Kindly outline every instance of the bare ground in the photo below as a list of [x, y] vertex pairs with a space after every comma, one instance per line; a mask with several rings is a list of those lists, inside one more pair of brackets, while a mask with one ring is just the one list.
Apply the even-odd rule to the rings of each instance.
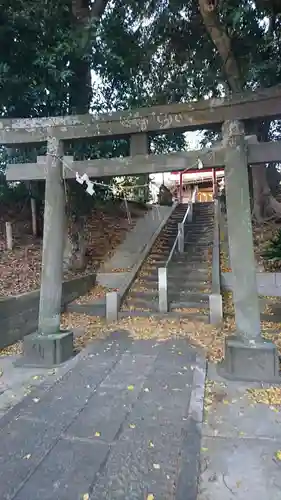
[[[14, 247], [12, 251], [6, 250], [5, 227], [5, 214], [1, 213], [0, 220], [0, 297], [15, 295], [33, 290], [39, 288], [40, 284], [42, 249], [42, 238], [33, 238], [31, 224], [31, 215], [26, 210], [18, 215], [14, 214], [12, 227], [13, 235]], [[95, 271], [101, 264], [115, 249], [123, 240], [129, 228], [129, 226], [126, 216], [119, 210], [93, 209], [92, 213], [87, 217], [85, 233], [87, 242], [88, 264], [85, 272], [65, 272], [64, 279], [81, 276]], [[133, 217], [133, 225], [137, 218]], [[9, 220], [11, 220], [11, 214], [9, 214]]]

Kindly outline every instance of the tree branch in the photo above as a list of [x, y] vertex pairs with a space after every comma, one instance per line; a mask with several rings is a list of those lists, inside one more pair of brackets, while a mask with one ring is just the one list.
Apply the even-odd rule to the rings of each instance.
[[104, 13], [107, 6], [109, 2], [109, 0], [95, 0], [95, 1], [91, 8], [91, 18], [94, 20], [100, 20], [100, 19]]
[[99, 21], [103, 14], [110, 0], [96, 0], [92, 5], [90, 0], [72, 0], [72, 12], [76, 19], [82, 23], [90, 22], [88, 20]]
[[228, 82], [232, 91], [235, 92], [240, 92], [243, 88], [243, 81], [241, 73], [231, 47], [231, 40], [225, 28], [220, 21], [217, 8], [217, 2], [210, 0], [199, 0], [199, 9], [206, 28], [223, 62], [223, 68]]

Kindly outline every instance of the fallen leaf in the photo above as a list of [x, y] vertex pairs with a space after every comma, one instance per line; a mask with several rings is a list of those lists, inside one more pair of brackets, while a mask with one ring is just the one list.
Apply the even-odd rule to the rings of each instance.
[[23, 458], [27, 460], [31, 458], [31, 454], [28, 454], [23, 457]]
[[281, 461], [281, 450], [278, 450], [275, 454], [275, 458], [279, 461]]
[[152, 441], [149, 441], [149, 446], [150, 448], [154, 448], [154, 445]]
[[156, 463], [155, 464], [154, 462], [153, 467], [155, 470], [160, 470], [160, 465]]
[[90, 494], [87, 493], [83, 494], [82, 500], [89, 500], [89, 495]]
[[100, 437], [101, 436], [100, 432], [96, 431], [98, 432], [95, 432], [95, 437]]
[[135, 424], [131, 424], [128, 426], [132, 429], [133, 429], [137, 426]]
[[147, 495], [147, 499], [145, 500], [154, 500], [155, 499], [154, 495], [150, 493], [150, 494]]
[[202, 447], [201, 450], [203, 452], [207, 452], [208, 450], [208, 448]]
[[33, 401], [34, 403], [38, 403], [40, 400], [40, 398], [33, 398]]
[[133, 391], [134, 389], [134, 385], [130, 385], [126, 388], [130, 391]]

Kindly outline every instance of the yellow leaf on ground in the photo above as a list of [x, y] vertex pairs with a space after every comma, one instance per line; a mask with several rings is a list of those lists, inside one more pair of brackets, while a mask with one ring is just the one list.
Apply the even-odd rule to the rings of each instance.
[[82, 500], [89, 500], [89, 494], [87, 493], [85, 493], [82, 498], [84, 499]]
[[134, 385], [130, 385], [126, 388], [130, 391], [134, 390]]
[[145, 500], [154, 500], [155, 498], [153, 494], [148, 494], [147, 499]]
[[275, 454], [275, 458], [279, 461], [281, 461], [281, 450], [278, 450]]
[[95, 432], [95, 437], [100, 437], [101, 433], [100, 435], [100, 432]]

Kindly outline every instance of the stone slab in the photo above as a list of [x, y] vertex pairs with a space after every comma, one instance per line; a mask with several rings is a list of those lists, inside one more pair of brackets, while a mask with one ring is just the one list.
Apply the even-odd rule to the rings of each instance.
[[198, 500], [244, 500], [268, 499], [281, 500], [281, 486], [280, 463], [274, 460], [274, 455], [281, 447], [281, 442], [277, 440], [245, 439], [236, 440], [232, 439], [204, 437], [202, 443], [202, 469], [201, 480], [199, 489]]
[[246, 384], [227, 382], [214, 382], [212, 390], [212, 403], [207, 413], [203, 427], [204, 433], [210, 437], [222, 436], [225, 438], [274, 439], [281, 440], [281, 415], [279, 407], [256, 403], [250, 396], [249, 390], [254, 389], [266, 389], [267, 386], [259, 384]]
[[[130, 341], [124, 332], [117, 332], [110, 339], [100, 341], [54, 384], [37, 390], [8, 414], [1, 431], [7, 445], [0, 449], [0, 458], [4, 456], [9, 445], [11, 450], [7, 467], [7, 480], [0, 483], [0, 497], [4, 499], [24, 500], [31, 498], [35, 500], [69, 500], [81, 498], [87, 493], [92, 500], [144, 499], [150, 492], [157, 498], [173, 498], [178, 480], [177, 500], [189, 499], [195, 500], [197, 460], [201, 440], [193, 434], [201, 418], [199, 405], [201, 400], [201, 416], [205, 373], [203, 365], [198, 362], [195, 349], [191, 348], [184, 339], [164, 342]], [[25, 451], [25, 441], [28, 445], [25, 459], [17, 456], [17, 450]], [[43, 434], [46, 441], [42, 445], [40, 439]], [[191, 408], [192, 395], [196, 405]]]
[[[4, 416], [0, 421], [0, 429], [4, 427], [11, 419], [28, 410], [33, 403], [34, 398], [42, 400], [50, 389], [60, 382], [66, 380], [75, 367], [90, 361], [93, 363], [89, 366], [97, 367], [102, 371], [106, 363], [105, 356], [112, 360], [130, 346], [131, 341], [128, 337], [126, 332], [121, 330], [113, 332], [110, 338], [103, 340], [96, 340], [90, 343], [79, 353], [67, 362], [60, 366], [50, 370], [41, 368], [34, 370], [31, 368], [23, 366], [15, 366], [14, 360], [10, 360], [10, 357], [0, 358], [0, 365], [5, 370], [0, 380], [4, 380], [3, 392], [0, 396], [0, 409], [4, 412]], [[32, 379], [35, 371], [36, 380]], [[7, 363], [9, 363], [10, 369], [7, 370]], [[30, 373], [30, 378], [28, 379], [27, 373]], [[3, 366], [2, 361], [7, 361]], [[9, 380], [9, 386], [7, 383], [7, 377]], [[20, 355], [14, 358], [19, 359]], [[22, 382], [19, 381], [22, 376]]]
[[[114, 441], [126, 417], [139, 395], [148, 372], [156, 358], [152, 356], [135, 355], [134, 357], [124, 354], [117, 368], [106, 377], [99, 387], [97, 391], [84, 408], [67, 431], [67, 435], [73, 436], [81, 438], [94, 439], [95, 431], [98, 431], [101, 435], [102, 440], [109, 443]], [[128, 390], [128, 379], [135, 389], [132, 391]]]
[[248, 390], [264, 389], [262, 394], [271, 385], [258, 383], [243, 383], [236, 381], [226, 381], [217, 375], [214, 364], [208, 367], [208, 381], [204, 424], [202, 428], [203, 437], [201, 447], [201, 473], [198, 500], [230, 500], [234, 499], [243, 500], [254, 500], [255, 498], [281, 500], [280, 461], [276, 460], [275, 453], [281, 449], [280, 416], [280, 405], [258, 403], [249, 398]]
[[56, 440], [59, 436], [59, 431], [54, 422], [49, 422], [47, 428], [45, 423], [36, 421], [26, 421], [20, 420], [12, 420], [9, 425], [4, 428], [0, 434], [1, 447], [0, 448], [0, 499], [7, 500], [13, 498], [16, 493], [25, 481], [34, 471], [43, 459], [54, 445]]
[[[149, 493], [153, 494], [156, 498], [173, 498], [175, 485], [180, 476], [182, 467], [186, 465], [186, 461], [181, 459], [182, 448], [185, 444], [182, 437], [189, 435], [188, 426], [189, 405], [192, 383], [192, 373], [191, 366], [184, 372], [182, 355], [177, 352], [175, 343], [175, 352], [171, 351], [161, 358], [164, 351], [156, 358], [153, 370], [148, 377], [144, 388], [126, 422], [123, 433], [113, 449], [103, 472], [98, 479], [93, 491], [93, 499], [100, 499], [115, 500], [122, 499], [126, 500], [146, 498]], [[196, 496], [191, 496], [194, 492], [194, 483], [193, 468], [191, 468], [191, 476], [189, 476], [191, 490], [185, 490], [186, 497], [195, 500]], [[171, 366], [176, 370], [180, 365], [183, 370], [183, 374], [176, 373], [176, 377], [171, 377]], [[185, 475], [190, 474], [185, 469]], [[167, 378], [162, 380], [165, 373]], [[171, 365], [173, 357], [175, 362]]]
[[79, 500], [91, 490], [93, 482], [109, 452], [109, 447], [103, 443], [97, 441], [92, 443], [68, 440], [58, 440], [51, 453], [41, 465], [37, 469], [30, 479], [16, 496], [14, 500], [25, 500], [29, 499], [36, 500]]
[[28, 366], [37, 366], [50, 367], [62, 364], [73, 356], [73, 332], [69, 331], [61, 331], [60, 333], [54, 334], [43, 335], [36, 333], [24, 337], [23, 344], [24, 355], [21, 361], [24, 364]]

